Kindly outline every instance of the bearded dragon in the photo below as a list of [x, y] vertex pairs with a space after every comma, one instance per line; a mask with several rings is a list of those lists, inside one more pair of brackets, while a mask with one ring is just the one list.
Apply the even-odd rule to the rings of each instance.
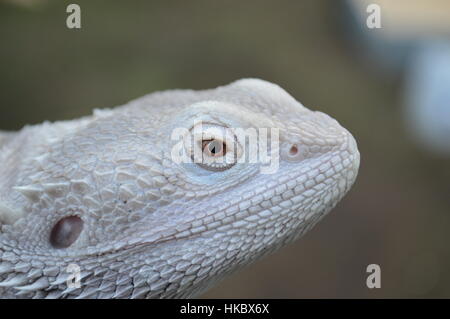
[[[277, 85], [258, 79], [242, 79], [225, 86], [201, 91], [173, 90], [150, 94], [113, 109], [96, 110], [93, 115], [76, 120], [28, 126], [17, 132], [0, 134], [0, 295], [4, 298], [184, 298], [197, 296], [229, 274], [293, 241], [308, 231], [338, 203], [356, 179], [360, 159], [355, 138], [335, 120], [322, 112], [309, 110]], [[274, 169], [264, 172], [265, 162], [248, 160], [246, 149], [259, 150], [266, 148]], [[238, 129], [260, 132], [265, 139], [256, 143], [237, 134]], [[176, 130], [184, 133], [177, 137]]]

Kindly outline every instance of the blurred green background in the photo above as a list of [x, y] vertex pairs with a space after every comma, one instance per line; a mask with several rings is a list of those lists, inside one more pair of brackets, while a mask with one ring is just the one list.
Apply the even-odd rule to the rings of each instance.
[[[401, 107], [402, 77], [376, 71], [376, 67], [361, 57], [358, 41], [351, 44], [342, 23], [342, 2], [329, 0], [281, 1], [92, 1], [76, 0], [81, 7], [82, 27], [79, 31], [66, 28], [66, 6], [73, 1], [12, 1], [0, 3], [0, 129], [16, 130], [27, 124], [75, 118], [90, 114], [93, 108], [112, 107], [157, 90], [180, 88], [204, 89], [216, 87], [244, 77], [257, 77], [279, 84], [307, 107], [328, 113], [353, 133], [358, 142], [361, 155], [360, 174], [353, 188], [336, 209], [302, 239], [226, 279], [203, 296], [207, 298], [333, 298], [450, 297], [450, 248], [450, 165], [447, 158], [439, 158], [416, 147], [404, 129]], [[366, 285], [366, 266], [373, 263], [381, 265], [381, 289], [368, 289]]]

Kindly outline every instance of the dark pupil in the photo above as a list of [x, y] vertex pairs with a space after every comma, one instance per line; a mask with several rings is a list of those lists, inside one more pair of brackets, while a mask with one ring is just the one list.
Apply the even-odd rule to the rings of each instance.
[[83, 228], [83, 223], [82, 219], [77, 216], [71, 216], [60, 219], [54, 226], [51, 232], [50, 237], [50, 241], [51, 245], [55, 248], [66, 248], [73, 244], [79, 236]]
[[222, 151], [223, 143], [222, 143], [218, 141], [213, 141], [209, 143], [208, 147], [211, 154], [215, 154], [223, 152]]

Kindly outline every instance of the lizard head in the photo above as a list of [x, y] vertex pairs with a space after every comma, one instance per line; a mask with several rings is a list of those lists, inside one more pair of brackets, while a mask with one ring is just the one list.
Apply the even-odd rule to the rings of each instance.
[[[0, 195], [0, 219], [3, 223], [0, 235], [0, 286], [15, 294], [42, 297], [188, 297], [199, 293], [224, 276], [297, 238], [313, 226], [338, 203], [354, 182], [359, 166], [359, 153], [353, 136], [328, 115], [307, 109], [277, 85], [257, 79], [244, 79], [219, 88], [201, 91], [177, 90], [151, 94], [112, 110], [96, 111], [92, 117], [74, 121], [27, 127], [3, 145], [1, 161], [9, 165], [0, 171], [6, 178], [0, 185], [0, 191], [9, 195]], [[80, 285], [69, 286], [67, 280], [81, 279]], [[78, 271], [72, 278], [69, 265]]]

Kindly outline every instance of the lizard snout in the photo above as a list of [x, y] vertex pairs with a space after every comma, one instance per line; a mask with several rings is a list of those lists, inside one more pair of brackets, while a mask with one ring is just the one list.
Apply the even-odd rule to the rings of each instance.
[[353, 154], [358, 152], [356, 142], [352, 135], [333, 118], [321, 112], [311, 112], [311, 113], [298, 119], [298, 120], [287, 126], [287, 131], [280, 145], [280, 155], [281, 159], [291, 162], [299, 162], [309, 158], [315, 157], [332, 152], [345, 152]]

